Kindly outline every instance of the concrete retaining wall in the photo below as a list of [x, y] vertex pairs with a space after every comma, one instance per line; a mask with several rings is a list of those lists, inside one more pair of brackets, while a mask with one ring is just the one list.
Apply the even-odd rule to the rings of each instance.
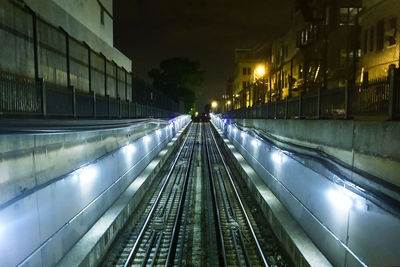
[[359, 194], [363, 190], [357, 191], [353, 188], [341, 186], [335, 181], [340, 179], [328, 170], [320, 171], [317, 162], [306, 163], [313, 160], [308, 157], [295, 156], [280, 149], [249, 132], [244, 131], [232, 125], [227, 125], [221, 120], [214, 116], [213, 121], [223, 132], [241, 154], [293, 217], [301, 226], [310, 238], [334, 266], [396, 266], [400, 264], [400, 248], [398, 244], [400, 237], [400, 218], [380, 206]]
[[259, 129], [273, 135], [278, 139], [300, 145], [318, 149], [330, 155], [351, 166], [368, 173], [394, 185], [400, 188], [400, 123], [387, 121], [383, 122], [350, 121], [344, 120], [270, 120], [248, 119], [231, 119], [229, 123], [236, 123], [240, 126]]
[[[57, 169], [57, 163], [72, 169], [78, 164], [74, 161], [69, 162], [67, 158], [91, 149], [91, 145], [96, 147], [96, 142], [85, 144], [85, 137], [80, 140], [83, 144], [79, 149], [74, 149], [63, 152], [63, 146], [54, 146], [51, 155], [44, 150], [42, 158], [33, 157], [33, 170], [42, 165], [54, 167], [40, 170], [49, 170], [50, 175], [43, 171], [46, 182], [32, 185], [31, 189], [16, 195], [1, 206], [0, 211], [0, 231], [1, 235], [0, 244], [0, 266], [13, 266], [19, 264], [33, 266], [50, 266], [55, 264], [88, 230], [135, 178], [171, 139], [177, 131], [187, 123], [189, 118], [185, 116], [170, 124], [160, 125], [151, 132], [142, 131], [141, 135], [132, 140], [128, 138], [136, 134], [134, 129], [126, 129], [120, 130], [122, 136], [131, 133], [129, 137], [125, 136], [123, 147], [119, 142], [117, 132], [99, 139], [106, 141], [92, 155], [103, 152], [102, 156], [71, 172], [59, 177], [54, 176], [53, 168]], [[78, 136], [84, 137], [85, 133], [77, 134], [73, 132], [72, 136], [62, 138], [58, 137], [62, 140], [72, 140]], [[24, 160], [14, 164], [15, 168], [24, 169]], [[24, 146], [23, 135], [14, 147]], [[100, 140], [92, 133], [86, 133], [94, 140]], [[18, 177], [10, 168], [8, 172], [14, 178]], [[34, 181], [37, 179], [25, 175], [26, 179]], [[109, 153], [105, 152], [112, 147], [117, 148]], [[39, 137], [44, 143], [47, 138]], [[23, 178], [16, 180], [24, 182]], [[46, 162], [51, 160], [52, 164]], [[55, 141], [48, 136], [50, 140]], [[33, 172], [32, 176], [37, 174]], [[64, 159], [65, 163], [61, 164]]]
[[155, 130], [163, 123], [169, 122], [150, 122], [134, 124], [130, 127], [98, 131], [65, 132], [50, 134], [22, 134], [0, 135], [0, 168], [1, 172], [0, 181], [0, 207], [15, 198], [20, 197], [28, 193], [32, 190], [49, 182], [56, 177], [59, 177], [79, 168], [81, 166], [138, 139], [148, 133]]
[[[246, 161], [243, 157], [226, 137], [218, 141], [226, 150], [231, 163], [235, 165], [241, 176], [260, 207], [271, 228], [295, 266], [303, 267], [310, 266], [322, 267], [331, 265], [298, 224], [266, 185], [263, 180]], [[223, 131], [217, 130], [220, 136], [223, 136]]]
[[97, 222], [93, 226], [56, 265], [61, 266], [97, 266], [106, 253], [115, 238], [125, 225], [132, 214], [136, 209], [151, 186], [158, 172], [179, 143], [182, 139], [183, 128], [169, 143], [152, 161], [129, 186]]

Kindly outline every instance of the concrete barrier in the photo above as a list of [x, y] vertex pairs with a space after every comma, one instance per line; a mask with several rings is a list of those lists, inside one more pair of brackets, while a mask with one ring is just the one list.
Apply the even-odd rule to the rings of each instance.
[[[189, 117], [185, 116], [170, 122], [156, 124], [156, 127], [148, 126], [137, 132], [132, 128], [97, 132], [98, 136], [92, 132], [72, 133], [61, 136], [45, 136], [27, 136], [29, 141], [25, 141], [23, 136], [17, 136], [18, 141], [14, 142], [14, 147], [24, 147], [25, 142], [31, 144], [25, 152], [30, 156], [25, 156], [24, 151], [15, 152], [10, 149], [6, 153], [14, 154], [14, 158], [18, 163], [12, 163], [12, 157], [8, 157], [8, 164], [16, 167], [7, 169], [8, 177], [15, 181], [14, 186], [29, 185], [29, 189], [10, 195], [0, 207], [0, 266], [28, 265], [39, 266], [50, 266], [55, 264], [90, 228], [97, 220], [147, 165], [167, 144], [175, 134], [179, 130], [189, 121]], [[30, 157], [31, 165], [25, 165], [24, 157]], [[36, 155], [38, 144], [42, 144], [40, 156]], [[73, 170], [59, 176], [55, 174], [66, 171]], [[13, 137], [2, 136], [3, 141]], [[0, 169], [2, 174], [4, 169], [4, 165]], [[68, 141], [75, 145], [67, 145]], [[38, 175], [45, 178], [39, 180]]]
[[213, 122], [232, 143], [287, 210], [294, 219], [329, 260], [334, 266], [396, 266], [400, 264], [400, 247], [398, 243], [400, 236], [400, 220], [398, 215], [368, 196], [364, 190], [343, 181], [320, 162], [311, 157], [288, 152], [277, 147], [248, 129], [242, 129], [214, 116]]
[[182, 128], [177, 134], [168, 144], [137, 177], [90, 229], [57, 264], [59, 266], [97, 266], [105, 255], [113, 241], [126, 224], [132, 214], [136, 209], [147, 192], [152, 185], [154, 179], [168, 158], [182, 139], [182, 132], [186, 129]]
[[[241, 176], [260, 207], [271, 228], [295, 266], [314, 266], [318, 267], [327, 266], [332, 266], [299, 225], [288, 212], [282, 204], [275, 196], [259, 176], [227, 138], [216, 138], [225, 149], [227, 155], [231, 163], [235, 165]], [[218, 135], [223, 136], [223, 132], [217, 129]]]
[[230, 123], [237, 123], [239, 126], [262, 130], [283, 141], [308, 147], [318, 149], [336, 158], [346, 164], [361, 171], [366, 172], [400, 189], [400, 123], [392, 121], [374, 122], [343, 120], [273, 120], [251, 119], [229, 119]]

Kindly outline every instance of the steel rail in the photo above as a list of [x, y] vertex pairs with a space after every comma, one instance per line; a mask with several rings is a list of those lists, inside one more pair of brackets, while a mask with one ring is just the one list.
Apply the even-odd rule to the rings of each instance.
[[224, 168], [228, 176], [236, 197], [240, 205], [242, 211], [246, 220], [246, 222], [249, 228], [258, 251], [264, 265], [264, 266], [268, 267], [269, 266], [263, 253], [257, 237], [249, 219], [249, 218], [243, 204], [236, 187], [233, 181], [233, 179], [229, 169], [219, 148], [213, 133], [212, 132], [210, 127], [209, 131], [216, 148], [217, 148], [218, 153], [224, 166]]
[[190, 133], [192, 129], [192, 125], [191, 125], [187, 135], [178, 152], [177, 155], [174, 160], [171, 168], [167, 175], [167, 176], [158, 194], [156, 199], [153, 204], [149, 213], [146, 218], [145, 222], [142, 227], [131, 250], [125, 263], [124, 267], [130, 266], [129, 265], [132, 260], [134, 255], [139, 247], [139, 244], [147, 228], [159, 202], [164, 191], [168, 183], [174, 169], [180, 157], [190, 135]]
[[204, 142], [205, 150], [206, 155], [209, 175], [211, 187], [212, 202], [214, 210], [214, 218], [217, 235], [217, 245], [219, 253], [218, 252], [220, 266], [224, 266], [224, 267], [228, 266], [227, 263], [225, 247], [222, 227], [221, 224], [220, 214], [218, 206], [218, 202], [216, 190], [215, 185], [215, 181], [211, 165], [209, 146], [207, 140], [205, 127], [204, 130], [203, 138]]
[[[177, 215], [176, 215], [173, 229], [169, 248], [166, 261], [164, 266], [172, 266], [175, 257], [178, 240], [179, 231], [181, 226], [181, 220], [183, 212], [184, 207], [184, 203], [186, 196], [188, 182], [190, 175], [191, 167], [193, 159], [194, 152], [196, 144], [196, 140], [195, 140], [192, 147], [190, 152], [190, 156], [187, 168], [186, 167], [185, 177], [183, 183], [177, 210]], [[197, 131], [198, 127], [197, 125], [195, 133], [197, 134]]]

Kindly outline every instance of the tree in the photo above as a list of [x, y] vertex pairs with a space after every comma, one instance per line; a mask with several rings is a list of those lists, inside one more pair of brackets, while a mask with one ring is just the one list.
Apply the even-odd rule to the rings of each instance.
[[153, 83], [153, 87], [171, 97], [178, 102], [182, 100], [185, 106], [185, 111], [187, 111], [196, 104], [198, 88], [203, 84], [203, 71], [200, 70], [200, 64], [196, 61], [192, 61], [187, 58], [173, 57], [162, 61], [158, 69], [153, 69], [148, 73]]

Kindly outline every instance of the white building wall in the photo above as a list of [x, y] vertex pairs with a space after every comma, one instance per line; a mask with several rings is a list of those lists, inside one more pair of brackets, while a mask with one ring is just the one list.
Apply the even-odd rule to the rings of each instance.
[[23, 0], [27, 5], [41, 17], [52, 24], [61, 27], [72, 36], [80, 41], [85, 41], [94, 51], [103, 53], [109, 60], [113, 60], [118, 65], [124, 67], [128, 72], [132, 71], [132, 61], [115, 48], [113, 46], [113, 22], [111, 17], [104, 11], [104, 26], [101, 22], [101, 3], [108, 11], [112, 16], [112, 0], [27, 0]]

